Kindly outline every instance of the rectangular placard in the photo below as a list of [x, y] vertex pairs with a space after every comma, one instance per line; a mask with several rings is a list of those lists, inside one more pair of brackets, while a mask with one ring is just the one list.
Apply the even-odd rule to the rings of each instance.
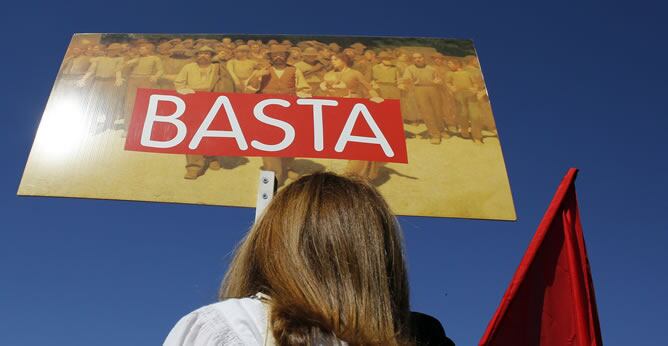
[[261, 171], [273, 171], [280, 188], [307, 174], [326, 170], [365, 179], [378, 188], [397, 215], [516, 220], [515, 211], [501, 145], [480, 63], [472, 41], [460, 39], [395, 37], [219, 34], [75, 34], [71, 40], [41, 120], [18, 191], [18, 195], [75, 197], [252, 207], [256, 204], [257, 180]]

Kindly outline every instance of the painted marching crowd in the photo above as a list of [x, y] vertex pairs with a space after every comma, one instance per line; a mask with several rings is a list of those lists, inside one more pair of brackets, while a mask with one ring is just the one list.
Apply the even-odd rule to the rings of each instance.
[[[155, 88], [175, 90], [185, 93], [196, 91], [287, 94], [303, 97], [324, 96], [369, 98], [377, 103], [385, 99], [399, 99], [405, 124], [424, 124], [428, 130], [422, 136], [435, 146], [454, 135], [478, 143], [483, 143], [483, 129], [495, 135], [496, 131], [486, 90], [477, 58], [473, 55], [464, 57], [446, 56], [429, 47], [368, 47], [358, 42], [344, 48], [336, 43], [328, 44], [313, 40], [294, 42], [287, 40], [236, 40], [226, 37], [219, 40], [204, 38], [195, 39], [181, 38], [150, 40], [139, 38], [106, 45], [85, 40], [73, 43], [62, 65], [56, 90], [59, 97], [76, 97], [84, 107], [90, 127], [96, 134], [113, 129], [121, 123], [126, 137], [137, 88]], [[196, 179], [208, 170], [221, 169], [220, 158], [198, 155], [187, 155], [185, 179]], [[263, 157], [263, 169], [274, 171], [280, 185], [288, 178], [295, 179], [300, 175], [292, 169], [293, 158]], [[372, 181], [378, 177], [382, 162], [349, 161], [345, 171]], [[406, 131], [407, 138], [415, 138], [417, 134]]]

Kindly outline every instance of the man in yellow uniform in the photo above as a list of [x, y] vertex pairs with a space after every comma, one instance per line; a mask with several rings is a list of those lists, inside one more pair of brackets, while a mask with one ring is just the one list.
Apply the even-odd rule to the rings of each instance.
[[[185, 94], [192, 93], [198, 91], [212, 91], [218, 79], [218, 66], [212, 63], [212, 59], [215, 53], [213, 49], [207, 46], [197, 49], [195, 62], [187, 64], [184, 66], [174, 80], [174, 84], [178, 92]], [[204, 174], [208, 167], [214, 170], [220, 169], [220, 164], [217, 157], [192, 154], [186, 154], [186, 174], [183, 178], [193, 180]]]
[[457, 109], [455, 97], [450, 89], [445, 83], [448, 79], [451, 72], [452, 72], [446, 63], [445, 56], [437, 52], [432, 55], [433, 66], [444, 81], [444, 83], [438, 86], [441, 96], [441, 100], [442, 110], [441, 114], [443, 122], [447, 129], [453, 131], [457, 130], [458, 123], [456, 115]]
[[477, 131], [477, 128], [483, 128], [496, 133], [496, 126], [493, 117], [490, 103], [479, 62], [477, 56], [468, 56], [466, 60], [466, 65], [465, 70], [470, 73], [472, 80], [477, 91], [476, 96], [477, 102], [470, 104], [470, 113], [475, 113], [473, 117], [477, 123], [475, 125], [472, 120], [472, 132]]
[[303, 74], [311, 88], [310, 95], [317, 96], [322, 95], [323, 91], [319, 88], [323, 80], [322, 78], [325, 72], [325, 65], [318, 59], [320, 55], [316, 49], [312, 47], [306, 47], [302, 53], [303, 60], [297, 62], [293, 65], [300, 70]]
[[287, 63], [289, 65], [295, 66], [295, 64], [301, 61], [302, 61], [302, 50], [298, 47], [294, 46], [296, 47], [290, 47], [288, 50], [289, 55]]
[[235, 52], [235, 57], [227, 62], [227, 68], [234, 82], [236, 92], [241, 93], [246, 93], [245, 88], [247, 80], [258, 67], [258, 61], [249, 58], [250, 48], [246, 45], [241, 45], [236, 47]]
[[[310, 97], [310, 87], [300, 70], [287, 64], [287, 61], [289, 53], [286, 47], [281, 45], [272, 45], [268, 54], [272, 66], [254, 72], [248, 81], [247, 90], [263, 94], [281, 94], [296, 95], [300, 97]], [[279, 186], [283, 184], [287, 178], [296, 179], [300, 174], [291, 170], [290, 166], [295, 158], [273, 157], [263, 157], [263, 169], [272, 171], [274, 172]]]
[[319, 49], [318, 48], [319, 59], [318, 59], [320, 63], [324, 66], [324, 70], [329, 72], [332, 68], [331, 63], [331, 57], [332, 57], [334, 53], [329, 47], [326, 46]]
[[198, 50], [203, 47], [208, 43], [206, 39], [200, 38], [194, 40], [194, 44], [193, 48], [197, 50]]
[[56, 94], [60, 97], [66, 98], [70, 101], [82, 102], [85, 94], [82, 89], [77, 87], [76, 84], [87, 72], [91, 64], [90, 57], [84, 54], [84, 50], [80, 47], [73, 47], [69, 55], [64, 59], [61, 70], [56, 89]]
[[372, 70], [373, 66], [377, 64], [376, 57], [376, 52], [372, 50], [366, 50], [361, 58], [355, 61], [353, 68], [361, 72], [364, 77], [370, 82], [372, 79]]
[[328, 49], [332, 51], [334, 53], [339, 53], [341, 49], [341, 46], [338, 44], [334, 42], [328, 45]]
[[464, 70], [460, 62], [455, 60], [449, 60], [448, 65], [452, 71], [448, 77], [447, 83], [454, 95], [457, 102], [457, 114], [461, 135], [465, 138], [469, 138], [473, 137], [474, 142], [478, 141], [482, 142], [482, 136], [479, 125], [480, 122], [475, 112], [473, 113], [470, 112], [471, 104], [477, 102], [476, 95], [478, 91], [476, 87], [473, 79], [470, 73]]
[[181, 43], [186, 50], [186, 54], [192, 56], [196, 53], [194, 47], [194, 41], [191, 39], [185, 39]]
[[[400, 98], [400, 103], [402, 118], [405, 124], [416, 124], [421, 120], [414, 94], [414, 88], [412, 84], [403, 82], [399, 84], [401, 89]], [[401, 76], [403, 76], [408, 66], [412, 64], [408, 55], [403, 49], [395, 49], [394, 54], [397, 58], [396, 59], [395, 64], [399, 70]]]
[[233, 50], [236, 46], [230, 37], [224, 37], [221, 39], [221, 43], [228, 49], [229, 49]]
[[371, 72], [372, 82], [374, 89], [378, 90], [378, 95], [384, 99], [400, 99], [400, 88], [399, 90], [400, 72], [398, 67], [393, 64], [391, 54], [384, 51], [379, 53], [378, 57], [380, 61], [380, 63], [373, 65]]
[[163, 42], [157, 46], [157, 55], [161, 60], [164, 66], [166, 60], [168, 60], [170, 55], [170, 51], [172, 47], [173, 46], [169, 43], [167, 42]]
[[105, 48], [104, 45], [100, 44], [96, 44], [88, 46], [85, 54], [91, 57], [91, 58], [96, 57], [102, 56], [106, 53], [104, 52]]
[[121, 44], [121, 56], [122, 56], [127, 60], [133, 59], [134, 58], [138, 56], [138, 49], [134, 46], [130, 46], [130, 44], [126, 42]]
[[[112, 43], [107, 48], [105, 54], [91, 59], [91, 63], [85, 75], [77, 82], [77, 86], [82, 88], [91, 83], [90, 94], [90, 100], [88, 104], [88, 109], [89, 125], [93, 131], [98, 132], [112, 128], [114, 122], [122, 110], [122, 101], [124, 80], [122, 77], [122, 71], [124, 60], [120, 55], [123, 47], [117, 43]], [[97, 128], [97, 122], [99, 117], [103, 118], [103, 123], [102, 128]]]
[[188, 56], [185, 48], [179, 44], [170, 49], [170, 54], [169, 58], [163, 61], [163, 73], [159, 81], [159, 86], [163, 89], [174, 90], [175, 88], [174, 82], [177, 76], [184, 66], [192, 62], [192, 59]]
[[215, 92], [231, 93], [235, 92], [235, 84], [233, 79], [227, 67], [227, 63], [232, 57], [232, 51], [226, 48], [222, 48], [213, 59], [213, 62], [217, 64], [219, 68], [219, 78], [214, 88]]
[[441, 104], [441, 96], [437, 86], [444, 83], [435, 69], [431, 66], [427, 65], [423, 54], [419, 53], [413, 53], [413, 64], [407, 67], [403, 76], [404, 81], [413, 86], [414, 94], [420, 115], [426, 126], [430, 136], [430, 144], [441, 144], [442, 129], [443, 125], [439, 115], [442, 109]]
[[367, 47], [367, 46], [359, 42], [357, 42], [350, 45], [350, 47], [355, 51], [355, 55], [359, 57], [363, 56], [364, 52]]
[[293, 44], [290, 40], [286, 39], [284, 39], [280, 44], [283, 46], [288, 48], [288, 49], [293, 46]]
[[140, 46], [138, 50], [139, 56], [124, 63], [130, 70], [127, 82], [127, 87], [125, 101], [124, 124], [124, 136], [126, 136], [131, 118], [137, 91], [138, 88], [156, 88], [158, 80], [163, 75], [163, 66], [162, 61], [158, 56], [154, 55], [154, 48], [153, 44], [147, 43]]
[[[352, 48], [345, 48], [343, 51], [343, 53], [349, 57], [353, 63], [353, 65], [355, 61], [359, 59], [359, 57], [356, 50]], [[352, 66], [351, 67], [352, 69]]]

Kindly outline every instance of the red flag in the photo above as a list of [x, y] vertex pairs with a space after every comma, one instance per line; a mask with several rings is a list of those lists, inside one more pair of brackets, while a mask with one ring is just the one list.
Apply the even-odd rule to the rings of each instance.
[[574, 182], [578, 169], [571, 168], [562, 181], [521, 262], [508, 288], [479, 345], [512, 346], [596, 346], [602, 344], [593, 285], [579, 215]]

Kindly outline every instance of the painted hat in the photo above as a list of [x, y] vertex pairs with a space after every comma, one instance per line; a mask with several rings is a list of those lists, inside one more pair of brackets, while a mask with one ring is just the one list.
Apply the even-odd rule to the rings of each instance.
[[386, 51], [383, 51], [378, 54], [378, 58], [381, 60], [390, 60], [394, 58], [390, 53]]
[[273, 44], [275, 45], [271, 45], [270, 49], [266, 52], [267, 55], [278, 54], [288, 54], [289, 52], [286, 46], [278, 44]]
[[121, 44], [117, 43], [111, 43], [107, 48], [107, 50], [122, 50], [123, 48], [123, 46]]
[[352, 44], [349, 46], [356, 49], [360, 48], [358, 49], [363, 49], [367, 48], [367, 46], [359, 42], [357, 42]]
[[302, 53], [302, 56], [319, 56], [319, 54], [315, 47], [308, 47], [304, 49]]
[[170, 49], [169, 53], [171, 54], [180, 53], [185, 55], [186, 53], [187, 55], [187, 50], [183, 45], [179, 44], [177, 44]]
[[444, 55], [439, 52], [435, 52], [437, 53], [433, 53], [431, 56], [432, 59], [444, 59], [445, 57]]
[[201, 46], [197, 51], [198, 55], [200, 53], [207, 52], [211, 54], [212, 56], [216, 54], [215, 50], [208, 46]]
[[340, 51], [342, 47], [338, 44], [334, 42], [328, 45], [329, 49], [330, 49], [335, 52], [339, 52]]

